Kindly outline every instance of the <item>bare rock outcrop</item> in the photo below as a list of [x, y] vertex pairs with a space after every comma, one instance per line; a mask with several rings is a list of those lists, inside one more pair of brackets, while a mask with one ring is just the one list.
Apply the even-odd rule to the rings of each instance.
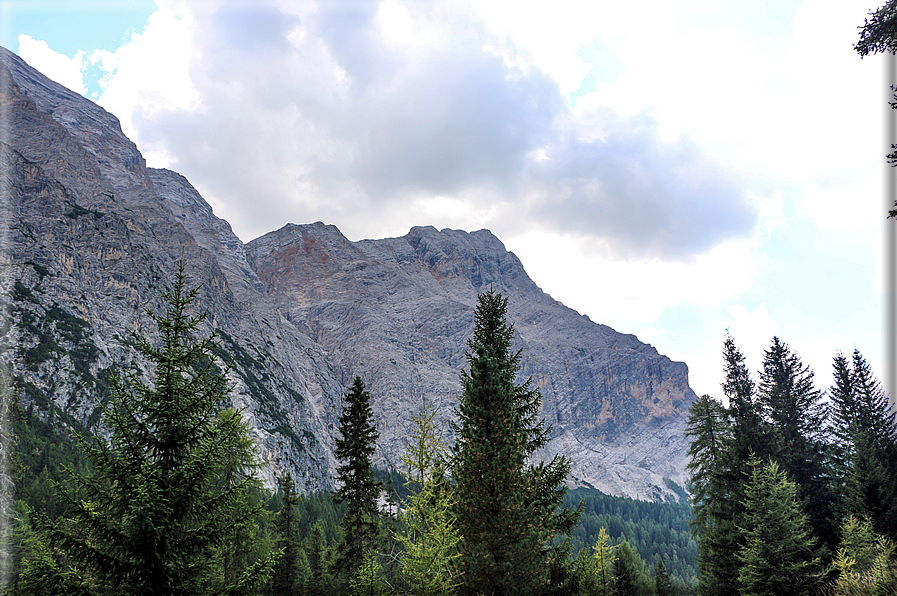
[[160, 310], [178, 258], [187, 260], [192, 283], [202, 285], [200, 302], [210, 312], [205, 331], [218, 330], [224, 355], [231, 363], [232, 405], [244, 410], [257, 440], [269, 487], [284, 470], [291, 470], [303, 490], [330, 488], [335, 463], [332, 452], [341, 395], [356, 374], [362, 376], [371, 392], [381, 437], [377, 458], [382, 465], [397, 465], [413, 403], [422, 395], [439, 401], [444, 422], [456, 408], [477, 295], [490, 287], [506, 295], [525, 376], [532, 376], [544, 395], [542, 413], [554, 430], [543, 456], [562, 453], [572, 458], [575, 480], [608, 492], [646, 499], [677, 499], [669, 481], [685, 486], [686, 443], [682, 433], [687, 409], [695, 397], [688, 385], [686, 365], [672, 361], [638, 339], [593, 322], [549, 297], [528, 277], [520, 260], [486, 229], [473, 232], [416, 227], [400, 238], [350, 242], [331, 224], [288, 225], [244, 245], [181, 174], [147, 167], [136, 146], [124, 136], [117, 119], [86, 99], [49, 80], [0, 47], [0, 159], [2, 191], [0, 279], [7, 324], [2, 326], [5, 358], [24, 401], [76, 430], [92, 428], [100, 421], [98, 406], [108, 395], [108, 373], [142, 366], [129, 332], [154, 333], [144, 309]]

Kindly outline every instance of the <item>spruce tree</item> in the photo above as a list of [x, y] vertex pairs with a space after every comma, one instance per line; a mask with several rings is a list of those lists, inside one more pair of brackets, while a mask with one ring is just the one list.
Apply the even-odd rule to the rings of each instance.
[[722, 386], [729, 403], [728, 414], [730, 437], [724, 458], [727, 477], [725, 484], [725, 505], [719, 513], [720, 528], [716, 535], [722, 538], [713, 551], [715, 574], [712, 578], [701, 578], [701, 594], [734, 594], [737, 589], [738, 562], [735, 554], [743, 545], [743, 536], [733, 528], [743, 522], [744, 510], [744, 487], [752, 471], [749, 461], [769, 458], [773, 440], [763, 403], [758, 398], [743, 354], [737, 347], [731, 335], [727, 335], [724, 344], [725, 381]]
[[764, 464], [753, 458], [749, 463], [753, 469], [745, 490], [745, 514], [738, 528], [743, 537], [742, 544], [737, 556], [739, 562], [738, 579], [740, 593], [760, 596], [795, 595], [811, 593], [818, 585], [821, 575], [818, 559], [814, 558], [815, 541], [810, 523], [802, 508], [796, 485], [774, 461]]
[[551, 542], [556, 535], [569, 532], [579, 513], [563, 508], [564, 483], [571, 464], [564, 458], [556, 457], [547, 464], [531, 465], [527, 459], [548, 442], [548, 430], [538, 415], [542, 395], [529, 378], [523, 385], [515, 383], [520, 364], [520, 352], [511, 352], [513, 326], [506, 323], [507, 299], [490, 290], [480, 296], [475, 313], [475, 328], [467, 356], [469, 371], [462, 372], [462, 394], [455, 424], [455, 454], [453, 477], [456, 483], [455, 515], [461, 537], [460, 577], [462, 594], [538, 595], [545, 589], [550, 565], [559, 552]]
[[339, 418], [339, 436], [336, 440], [335, 457], [341, 462], [337, 469], [337, 480], [339, 487], [335, 493], [335, 501], [347, 504], [342, 526], [345, 536], [338, 546], [336, 568], [350, 579], [355, 577], [368, 552], [375, 548], [379, 535], [379, 519], [378, 498], [382, 490], [382, 484], [375, 479], [372, 462], [378, 436], [374, 422], [369, 393], [360, 377], [356, 377], [352, 386], [345, 395], [343, 411]]
[[829, 482], [831, 471], [828, 466], [826, 446], [822, 439], [827, 413], [820, 393], [814, 386], [814, 374], [787, 345], [774, 336], [769, 348], [765, 351], [757, 396], [769, 415], [772, 443], [767, 457], [773, 458], [798, 488], [798, 493], [816, 536], [829, 538], [828, 545], [834, 548], [837, 528], [832, 516], [832, 501]]
[[731, 431], [726, 410], [722, 404], [707, 395], [703, 395], [691, 405], [685, 435], [691, 439], [687, 469], [690, 474], [691, 501], [693, 508], [692, 533], [698, 540], [698, 564], [700, 572], [700, 594], [724, 594], [727, 587], [733, 585], [734, 579], [732, 564], [736, 545], [733, 517], [735, 509], [731, 496], [735, 479], [732, 473], [728, 450], [731, 443]]
[[842, 496], [838, 510], [842, 516], [853, 515], [865, 516], [872, 520], [876, 532], [897, 539], [897, 448], [897, 432], [894, 414], [890, 409], [887, 398], [860, 351], [855, 349], [851, 361], [841, 354], [836, 355], [834, 362], [835, 383], [830, 390], [832, 406], [833, 431], [836, 437], [836, 479]]
[[300, 552], [297, 533], [298, 529], [297, 507], [299, 503], [299, 498], [291, 475], [288, 471], [279, 481], [279, 487], [282, 497], [282, 505], [275, 522], [275, 528], [279, 534], [277, 545], [283, 553], [274, 567], [271, 583], [273, 593], [282, 596], [297, 596], [301, 593], [302, 587], [301, 583]]
[[662, 558], [659, 558], [654, 571], [654, 584], [656, 596], [674, 596], [675, 592], [670, 576], [665, 566]]
[[163, 294], [169, 307], [164, 315], [147, 312], [159, 329], [161, 346], [156, 347], [146, 338], [134, 335], [140, 352], [153, 367], [153, 384], [146, 384], [138, 371], [130, 371], [126, 382], [115, 381], [110, 405], [104, 411], [104, 421], [111, 434], [109, 440], [98, 434], [80, 443], [93, 467], [92, 472], [73, 475], [73, 486], [62, 493], [68, 504], [67, 514], [49, 529], [50, 542], [71, 566], [64, 579], [69, 593], [115, 593], [139, 595], [195, 595], [245, 592], [265, 580], [276, 557], [270, 554], [236, 574], [224, 585], [213, 580], [217, 570], [214, 551], [229, 543], [245, 521], [257, 515], [263, 503], [252, 505], [249, 490], [259, 485], [253, 474], [228, 479], [226, 475], [236, 469], [252, 470], [255, 465], [251, 451], [246, 449], [246, 428], [239, 413], [230, 410], [218, 415], [230, 389], [223, 372], [215, 364], [219, 346], [214, 333], [201, 339], [193, 339], [207, 313], [189, 314], [199, 289], [186, 290], [185, 266], [180, 262], [172, 291]]
[[644, 561], [635, 549], [625, 540], [615, 547], [615, 552], [612, 566], [614, 582], [614, 596], [638, 596], [650, 593], [651, 589], [651, 583], [645, 570]]
[[763, 402], [759, 400], [755, 392], [755, 385], [751, 377], [743, 354], [737, 347], [732, 336], [727, 334], [724, 345], [725, 379], [723, 383], [723, 391], [729, 403], [728, 412], [731, 423], [731, 441], [727, 455], [735, 482], [739, 483], [751, 473], [748, 463], [752, 458], [764, 459], [768, 458], [773, 439], [767, 420]]
[[330, 576], [327, 571], [327, 555], [324, 543], [324, 533], [320, 520], [312, 528], [307, 541], [306, 549], [310, 572], [306, 587], [306, 596], [328, 596], [331, 592]]

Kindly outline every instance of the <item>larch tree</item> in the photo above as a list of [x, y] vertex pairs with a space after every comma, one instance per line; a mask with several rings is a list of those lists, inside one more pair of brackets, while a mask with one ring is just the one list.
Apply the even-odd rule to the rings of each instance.
[[395, 538], [402, 544], [401, 573], [408, 585], [410, 594], [418, 596], [447, 596], [453, 593], [458, 584], [456, 564], [458, 556], [459, 537], [452, 515], [454, 495], [445, 473], [448, 450], [436, 421], [438, 409], [434, 403], [422, 398], [417, 412], [412, 415], [412, 425], [409, 430], [402, 459], [406, 472], [406, 486], [412, 491], [399, 513], [400, 529], [395, 532]]
[[336, 440], [335, 456], [340, 463], [337, 469], [338, 488], [335, 493], [335, 501], [346, 504], [346, 510], [342, 525], [344, 536], [337, 550], [336, 568], [350, 579], [354, 578], [368, 553], [376, 548], [380, 531], [380, 514], [378, 506], [378, 499], [382, 490], [382, 484], [375, 479], [372, 461], [379, 435], [375, 427], [369, 393], [360, 377], [356, 377], [352, 386], [345, 395], [343, 411], [339, 418], [339, 435]]
[[194, 338], [207, 313], [190, 314], [199, 289], [187, 290], [184, 262], [180, 262], [172, 290], [163, 294], [168, 306], [164, 315], [147, 312], [159, 329], [161, 346], [154, 346], [147, 338], [134, 335], [140, 352], [152, 366], [153, 382], [148, 385], [136, 370], [129, 373], [125, 382], [115, 380], [111, 403], [104, 411], [104, 423], [111, 432], [109, 440], [98, 434], [80, 443], [94, 470], [73, 476], [73, 484], [62, 493], [68, 504], [67, 515], [49, 528], [50, 544], [72, 564], [64, 579], [69, 593], [116, 593], [142, 595], [244, 594], [265, 580], [277, 555], [271, 554], [242, 569], [223, 584], [217, 580], [216, 550], [230, 543], [246, 521], [258, 515], [263, 503], [251, 504], [249, 490], [259, 484], [253, 475], [228, 476], [236, 469], [252, 470], [255, 466], [240, 413], [230, 410], [218, 415], [231, 388], [217, 364], [218, 343], [214, 333], [198, 340]]
[[455, 455], [452, 475], [456, 483], [455, 518], [461, 537], [459, 567], [462, 594], [539, 595], [546, 587], [549, 569], [558, 555], [558, 545], [551, 543], [556, 535], [569, 533], [580, 512], [562, 507], [565, 480], [570, 468], [569, 460], [557, 456], [549, 463], [530, 464], [527, 459], [547, 443], [549, 430], [539, 416], [541, 394], [530, 379], [521, 384], [515, 383], [520, 364], [520, 351], [512, 352], [513, 326], [506, 323], [507, 298], [491, 290], [480, 295], [475, 314], [475, 328], [467, 356], [469, 371], [462, 372], [462, 392], [455, 425]]
[[605, 528], [601, 527], [599, 531], [599, 535], [595, 545], [593, 547], [593, 556], [596, 584], [595, 594], [598, 596], [612, 596], [614, 583], [613, 580], [613, 567], [615, 559], [615, 546], [611, 545], [609, 537]]

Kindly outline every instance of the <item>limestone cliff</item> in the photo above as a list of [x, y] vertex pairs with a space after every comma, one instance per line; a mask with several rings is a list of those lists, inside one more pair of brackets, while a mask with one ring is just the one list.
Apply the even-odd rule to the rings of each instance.
[[125, 137], [116, 118], [91, 102], [45, 78], [13, 54], [0, 48], [0, 155], [2, 174], [1, 269], [7, 324], [3, 326], [6, 360], [24, 401], [76, 428], [90, 428], [98, 422], [98, 405], [107, 394], [107, 373], [139, 366], [129, 331], [153, 332], [143, 309], [161, 309], [161, 294], [179, 258], [186, 258], [193, 283], [202, 284], [201, 304], [209, 310], [208, 330], [219, 329], [226, 358], [232, 362], [233, 404], [245, 409], [265, 462], [268, 484], [285, 469], [292, 469], [302, 489], [330, 488], [336, 418], [342, 393], [355, 374], [363, 377], [372, 394], [381, 438], [377, 458], [383, 466], [397, 463], [412, 402], [422, 394], [441, 402], [443, 419], [450, 417], [459, 397], [459, 377], [478, 293], [491, 286], [509, 297], [509, 314], [523, 358], [523, 374], [532, 376], [544, 394], [543, 414], [554, 429], [545, 457], [561, 451], [572, 459], [575, 478], [607, 492], [648, 499], [674, 497], [665, 479], [685, 485], [684, 417], [694, 395], [688, 386], [686, 365], [671, 361], [649, 346], [577, 314], [541, 291], [526, 273], [520, 261], [487, 229], [474, 232], [417, 227], [401, 238], [349, 242], [335, 226], [291, 224], [244, 245], [182, 175], [147, 167], [136, 146]]

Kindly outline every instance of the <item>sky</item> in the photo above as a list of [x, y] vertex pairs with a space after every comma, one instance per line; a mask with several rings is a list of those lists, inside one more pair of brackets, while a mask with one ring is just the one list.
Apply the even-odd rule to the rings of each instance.
[[794, 0], [641, 2], [456, 0], [423, 2], [400, 0], [192, 0], [120, 1], [0, 0], [0, 43], [53, 79], [86, 96], [115, 115], [152, 167], [167, 167], [185, 175], [245, 243], [289, 223], [334, 223], [350, 240], [402, 236], [415, 224], [467, 230], [490, 229], [519, 257], [536, 284], [559, 301], [688, 365], [692, 389], [721, 398], [723, 340], [731, 332], [755, 376], [773, 335], [778, 336], [814, 370], [819, 389], [830, 387], [833, 355], [860, 349], [879, 376], [883, 374], [883, 178], [884, 58], [860, 58], [852, 48], [865, 16], [879, 3], [848, 0]]

